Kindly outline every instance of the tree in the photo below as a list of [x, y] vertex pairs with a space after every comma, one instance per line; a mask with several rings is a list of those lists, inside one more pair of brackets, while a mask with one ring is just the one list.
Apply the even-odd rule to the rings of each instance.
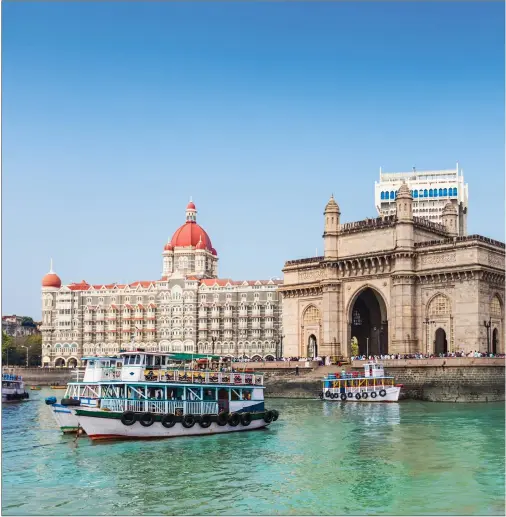
[[22, 317], [22, 320], [21, 325], [23, 326], [30, 327], [34, 327], [36, 326], [32, 318], [30, 317]]
[[17, 365], [22, 364], [21, 354], [16, 346], [15, 347], [14, 339], [3, 331], [2, 332], [2, 364], [9, 365]]

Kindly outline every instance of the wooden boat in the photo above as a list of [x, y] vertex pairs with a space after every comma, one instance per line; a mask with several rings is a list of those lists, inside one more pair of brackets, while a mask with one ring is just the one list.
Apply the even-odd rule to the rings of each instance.
[[41, 387], [39, 386], [30, 386], [30, 390], [35, 391], [41, 390]]
[[51, 389], [67, 389], [67, 388], [66, 384], [65, 386], [55, 385], [50, 386]]

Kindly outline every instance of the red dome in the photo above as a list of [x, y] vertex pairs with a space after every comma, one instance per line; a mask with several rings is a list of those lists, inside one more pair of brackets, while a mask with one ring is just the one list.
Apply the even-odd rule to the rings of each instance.
[[164, 247], [164, 251], [173, 251], [173, 247], [171, 242], [168, 242]]
[[209, 237], [203, 228], [195, 222], [187, 222], [179, 228], [174, 234], [171, 240], [172, 245], [175, 247], [186, 247], [191, 246], [196, 247], [200, 240], [204, 243], [206, 249], [210, 250], [213, 248]]
[[48, 273], [43, 277], [42, 282], [42, 287], [60, 288], [61, 286], [61, 279], [54, 273]]
[[217, 251], [213, 248], [211, 248], [211, 251], [214, 256], [217, 256]]
[[197, 250], [204, 250], [206, 249], [206, 245], [204, 241], [200, 239], [196, 247]]
[[190, 209], [191, 209], [195, 210], [196, 208], [194, 203], [190, 201], [187, 206], [187, 210]]

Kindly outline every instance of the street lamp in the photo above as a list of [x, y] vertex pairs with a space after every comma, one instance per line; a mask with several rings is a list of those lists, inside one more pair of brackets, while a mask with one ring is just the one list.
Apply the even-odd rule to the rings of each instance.
[[488, 323], [485, 319], [483, 322], [484, 327], [486, 328], [487, 338], [487, 353], [489, 356], [490, 352], [490, 334], [491, 322], [491, 318], [490, 316]]
[[424, 326], [425, 324], [426, 332], [426, 355], [428, 355], [429, 333], [429, 328], [431, 324], [435, 324], [436, 323], [434, 320], [430, 320], [427, 316], [423, 322]]
[[214, 335], [211, 337], [212, 345], [212, 355], [214, 355], [215, 347], [216, 338]]

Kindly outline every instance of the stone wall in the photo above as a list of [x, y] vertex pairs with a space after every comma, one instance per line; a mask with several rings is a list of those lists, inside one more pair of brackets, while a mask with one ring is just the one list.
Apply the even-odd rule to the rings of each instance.
[[[2, 373], [10, 373], [22, 376], [26, 386], [33, 385], [43, 386], [56, 385], [64, 385], [68, 382], [75, 381], [75, 369], [59, 368], [4, 368]], [[82, 375], [80, 377], [82, 380]]]

